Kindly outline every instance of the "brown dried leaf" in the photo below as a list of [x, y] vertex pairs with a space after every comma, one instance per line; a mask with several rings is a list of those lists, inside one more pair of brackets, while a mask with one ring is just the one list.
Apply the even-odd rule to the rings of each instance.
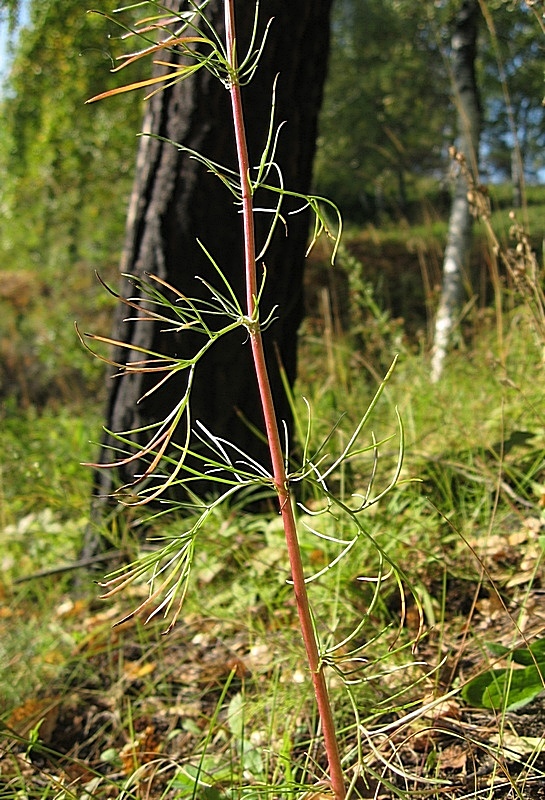
[[439, 767], [443, 770], [454, 770], [458, 771], [465, 770], [467, 762], [467, 750], [463, 745], [457, 744], [452, 744], [439, 753]]

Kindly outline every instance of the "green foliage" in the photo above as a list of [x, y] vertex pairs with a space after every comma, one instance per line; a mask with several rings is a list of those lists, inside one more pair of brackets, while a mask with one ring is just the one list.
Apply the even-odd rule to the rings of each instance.
[[408, 202], [411, 182], [416, 176], [437, 168], [441, 161], [445, 127], [448, 123], [449, 89], [444, 67], [425, 4], [401, 10], [397, 2], [374, 0], [344, 0], [336, 4], [332, 30], [333, 40], [330, 71], [321, 118], [319, 146], [316, 167], [316, 181], [320, 192], [332, 197], [351, 218], [365, 219], [396, 208], [403, 213]]
[[[25, 410], [10, 402], [5, 404], [0, 419], [2, 430], [2, 449], [0, 457], [0, 505], [2, 526], [13, 526], [16, 532], [21, 524], [20, 535], [13, 535], [13, 545], [17, 541], [18, 552], [11, 555], [19, 568], [27, 555], [32, 560], [33, 548], [41, 548], [41, 556], [45, 556], [50, 546], [40, 542], [40, 537], [31, 537], [30, 545], [24, 528], [39, 529], [41, 515], [52, 513], [56, 522], [81, 520], [87, 513], [87, 495], [90, 489], [89, 471], [79, 463], [82, 458], [90, 458], [95, 446], [88, 441], [89, 428], [97, 426], [100, 418], [99, 407], [88, 402], [85, 406], [65, 405], [39, 413], [32, 407]], [[47, 564], [55, 563], [58, 553], [54, 547], [47, 559]], [[26, 527], [21, 521], [25, 518], [29, 519]]]
[[[321, 118], [316, 169], [317, 189], [336, 201], [350, 220], [382, 220], [386, 217], [414, 219], [420, 210], [413, 201], [423, 197], [427, 177], [436, 181], [449, 170], [446, 150], [455, 137], [455, 102], [449, 65], [450, 32], [457, 2], [413, 4], [404, 0], [339, 0], [334, 7], [330, 69]], [[520, 175], [534, 182], [542, 163], [545, 112], [542, 107], [543, 83], [540, 31], [533, 14], [523, 3], [498, 2], [481, 4], [482, 18], [478, 55], [479, 85], [484, 112], [482, 166], [484, 178], [493, 182], [513, 176], [512, 164], [518, 146], [521, 163]]]
[[[137, 99], [123, 97], [114, 99], [107, 108], [91, 109], [84, 103], [91, 95], [112, 85], [115, 78], [107, 72], [114, 56], [105, 45], [103, 22], [86, 13], [80, 1], [38, 0], [31, 4], [28, 26], [19, 30], [11, 68], [0, 102], [3, 123], [0, 132], [0, 167], [3, 177], [0, 193], [0, 255], [2, 271], [0, 346], [3, 368], [0, 373], [0, 394], [13, 394], [20, 402], [42, 404], [53, 397], [67, 397], [79, 385], [81, 393], [97, 391], [101, 374], [73, 351], [71, 326], [78, 308], [87, 306], [94, 319], [101, 304], [105, 314], [110, 310], [97, 298], [98, 286], [93, 275], [94, 268], [107, 276], [114, 270], [121, 250], [126, 207], [132, 179], [136, 134], [141, 124], [142, 108]], [[101, 2], [98, 7], [107, 9], [109, 3]], [[132, 69], [137, 77], [139, 64]]]
[[[33, 409], [23, 411], [10, 402], [1, 415], [2, 449], [0, 460], [0, 539], [2, 579], [1, 594], [11, 585], [8, 622], [2, 629], [0, 649], [0, 713], [4, 713], [33, 696], [39, 686], [46, 685], [58, 674], [74, 645], [73, 639], [63, 630], [61, 618], [51, 611], [61, 604], [68, 589], [70, 576], [53, 574], [33, 581], [25, 582], [29, 575], [41, 570], [53, 569], [77, 558], [84, 529], [88, 519], [89, 473], [78, 463], [83, 454], [90, 456], [94, 446], [88, 442], [89, 426], [98, 426], [99, 410], [95, 408], [64, 407], [39, 414]], [[24, 582], [16, 587], [17, 579]]]
[[[108, 74], [108, 65], [113, 63], [113, 54], [104, 46], [103, 25], [96, 17], [86, 14], [80, 1], [60, 2], [49, 0], [31, 4], [29, 25], [19, 32], [13, 63], [1, 102], [3, 123], [0, 145], [0, 163], [5, 177], [1, 188], [2, 218], [0, 232], [3, 265], [13, 269], [37, 269], [48, 281], [61, 280], [82, 260], [103, 264], [118, 257], [133, 166], [136, 133], [141, 125], [142, 110], [137, 102], [120, 98], [106, 110], [93, 111], [83, 104], [90, 96], [111, 86], [115, 79]], [[108, 8], [110, 4], [103, 2], [98, 7]]]
[[21, 4], [19, 0], [3, 0], [0, 3], [0, 22], [4, 23], [7, 18], [9, 30], [11, 33], [16, 27]]
[[[316, 622], [322, 643], [321, 657], [331, 668], [331, 683], [345, 764], [353, 767], [352, 788], [363, 772], [365, 796], [385, 787], [396, 796], [414, 796], [414, 742], [422, 742], [418, 724], [425, 726], [426, 760], [421, 777], [429, 783], [445, 742], [435, 740], [433, 709], [444, 691], [456, 693], [449, 662], [471, 657], [464, 646], [487, 636], [468, 616], [471, 596], [495, 582], [525, 611], [533, 581], [542, 577], [543, 536], [537, 535], [538, 552], [521, 596], [509, 581], [523, 573], [521, 546], [489, 555], [486, 548], [492, 530], [505, 539], [526, 512], [542, 527], [543, 473], [542, 346], [521, 299], [504, 293], [505, 313], [473, 308], [441, 386], [430, 386], [425, 356], [405, 338], [403, 324], [379, 305], [362, 260], [341, 249], [339, 267], [349, 272], [351, 312], [357, 337], [334, 338], [305, 332], [302, 336], [300, 389], [308, 400], [297, 399], [302, 460], [290, 474], [291, 481], [307, 485], [296, 514], [313, 606], [321, 612]], [[142, 548], [143, 564], [155, 566], [151, 592], [164, 576], [157, 553], [180, 557], [179, 577], [186, 580], [185, 566], [193, 556], [195, 596], [189, 595], [177, 649], [170, 660], [156, 627], [143, 633], [140, 626], [97, 636], [94, 619], [80, 609], [69, 623], [60, 612], [65, 584], [52, 577], [1, 589], [10, 600], [0, 618], [5, 712], [57, 679], [66, 704], [77, 696], [76, 679], [86, 676], [75, 719], [103, 701], [111, 731], [100, 717], [91, 737], [97, 744], [85, 767], [86, 783], [71, 794], [153, 796], [155, 778], [160, 785], [157, 796], [204, 797], [295, 797], [324, 775], [316, 752], [319, 730], [313, 713], [309, 675], [302, 674], [287, 560], [277, 515], [244, 514], [244, 481], [252, 479], [272, 493], [270, 478], [228, 444], [201, 430], [210, 450], [202, 469], [222, 470], [228, 487], [242, 490], [239, 504], [230, 493], [225, 502], [147, 521], [150, 543]], [[75, 461], [92, 456], [84, 431], [98, 428], [98, 414], [80, 423], [75, 408], [22, 413], [12, 403], [4, 410], [1, 500], [3, 571], [9, 581], [75, 556], [85, 520], [89, 481]], [[507, 667], [488, 669], [460, 690], [467, 703], [497, 712], [524, 707], [543, 690], [544, 642], [530, 637], [523, 647], [491, 646], [492, 657], [506, 659]], [[259, 322], [238, 306], [218, 271], [219, 290], [211, 288], [211, 303], [200, 306], [185, 297], [174, 303], [153, 280], [147, 284], [147, 309], [168, 316], [168, 324], [196, 326], [212, 339], [222, 331], [212, 325], [220, 308], [251, 335]], [[44, 767], [16, 752], [45, 758], [46, 749], [39, 740], [47, 727], [37, 719], [22, 738], [1, 722], [1, 734], [21, 772], [11, 782], [14, 796], [53, 797], [65, 777], [58, 757]], [[399, 446], [389, 440], [394, 406], [400, 406], [408, 445], [399, 488], [387, 496], [375, 487], [399, 476]], [[152, 750], [152, 768], [137, 762], [140, 729], [158, 722], [168, 729], [162, 752]], [[193, 677], [218, 639], [229, 651], [215, 676]], [[134, 606], [147, 603], [151, 591], [138, 571], [130, 588]], [[396, 345], [402, 353], [386, 387], [376, 376]], [[359, 346], [370, 335], [381, 342], [374, 362], [363, 359]], [[429, 630], [413, 663], [406, 660], [423, 618]], [[361, 409], [371, 405], [373, 428], [368, 448], [355, 439], [369, 419]], [[202, 703], [195, 717], [185, 699], [190, 688]], [[128, 759], [119, 740], [131, 747], [132, 774], [120, 774]], [[52, 310], [44, 303], [39, 320], [55, 326]], [[14, 309], [13, 329], [30, 324]], [[156, 439], [148, 454], [154, 461], [163, 440]], [[131, 683], [124, 658], [140, 677]], [[183, 768], [173, 767], [183, 742]], [[201, 653], [194, 652], [197, 638], [206, 640]], [[134, 507], [127, 512], [127, 526], [134, 525]], [[199, 548], [185, 547], [198, 532]], [[166, 371], [191, 365], [167, 362]], [[265, 653], [265, 665], [253, 660], [257, 653]], [[100, 773], [90, 772], [90, 763], [100, 763]], [[495, 759], [504, 756], [485, 742]], [[263, 701], [264, 681], [272, 690]], [[492, 624], [484, 612], [478, 624]], [[122, 617], [125, 605], [112, 608]]]
[[[486, 5], [479, 64], [485, 115], [482, 140], [486, 150], [486, 165], [492, 174], [505, 178], [525, 179], [531, 183], [539, 182], [538, 173], [544, 167], [543, 148], [545, 141], [545, 111], [542, 102], [544, 92], [541, 37], [534, 16], [525, 3], [509, 3], [501, 0]], [[514, 189], [525, 192], [523, 182]]]
[[[161, 635], [164, 623], [110, 631], [111, 623], [125, 613], [129, 599], [139, 603], [148, 589], [138, 581], [129, 597], [104, 605], [76, 603], [72, 614], [59, 615], [61, 607], [75, 601], [57, 575], [14, 586], [11, 581], [48, 565], [63, 563], [76, 554], [86, 513], [89, 474], [76, 461], [93, 456], [85, 431], [100, 429], [98, 409], [82, 420], [80, 408], [23, 414], [13, 406], [1, 426], [7, 437], [2, 471], [5, 523], [12, 527], [1, 539], [3, 558], [10, 558], [5, 605], [14, 615], [2, 614], [2, 692], [7, 713], [38, 693], [59, 689], [67, 709], [59, 724], [79, 716], [91, 722], [92, 743], [79, 731], [80, 767], [101, 766], [92, 792], [101, 800], [118, 791], [137, 797], [140, 779], [149, 797], [161, 798], [165, 779], [173, 791], [190, 797], [204, 749], [199, 794], [267, 797], [296, 796], [321, 773], [311, 757], [316, 739], [309, 681], [303, 683], [295, 615], [278, 515], [244, 514], [235, 502], [214, 510], [202, 527], [183, 622], [167, 641]], [[521, 579], [522, 565], [531, 544], [507, 546], [509, 535], [526, 512], [539, 519], [544, 485], [542, 424], [539, 420], [543, 390], [541, 356], [524, 313], [518, 310], [503, 320], [509, 354], [500, 370], [498, 330], [491, 316], [475, 314], [473, 338], [451, 356], [442, 384], [431, 387], [425, 357], [407, 347], [373, 413], [373, 429], [379, 442], [390, 430], [393, 405], [399, 405], [405, 422], [407, 443], [402, 477], [426, 479], [405, 483], [371, 510], [365, 522], [369, 538], [361, 538], [345, 561], [309, 586], [313, 603], [320, 612], [320, 633], [328, 644], [349, 634], [371, 609], [359, 636], [369, 642], [362, 652], [364, 681], [350, 689], [365, 735], [356, 754], [358, 732], [347, 690], [332, 677], [335, 711], [348, 757], [362, 763], [371, 782], [375, 747], [388, 763], [392, 737], [374, 732], [423, 708], [431, 690], [440, 699], [452, 659], [463, 653], [466, 669], [487, 671], [498, 657], [509, 658], [512, 647], [486, 653], [483, 664], [481, 641], [515, 633], [507, 617], [483, 613], [471, 621], [467, 614], [481, 578], [481, 565], [463, 542], [468, 538], [496, 580], [503, 596], [530, 612], [530, 589], [508, 586], [509, 579]], [[334, 433], [341, 443], [372, 392], [374, 379], [355, 351], [329, 375], [326, 338], [304, 331], [301, 338], [301, 376], [296, 396], [305, 395], [313, 406], [313, 441], [319, 446], [343, 410], [347, 416]], [[408, 597], [408, 617], [402, 627], [398, 587], [381, 568], [374, 539], [394, 561], [402, 563], [422, 602], [427, 631], [415, 660], [429, 664], [408, 666], [410, 643], [414, 636], [414, 606]], [[304, 561], [318, 571], [334, 557], [342, 522], [332, 514], [301, 516]], [[143, 770], [121, 775], [121, 751], [126, 742], [136, 750], [139, 733], [149, 723], [169, 725], [161, 753], [155, 754], [155, 780]], [[53, 796], [59, 761], [55, 759], [45, 767], [26, 764], [13, 787], [31, 797]], [[437, 750], [431, 719], [416, 717], [405, 748], [398, 743], [393, 768], [416, 771], [411, 759], [418, 724], [425, 726], [432, 753], [440, 754], [446, 730], [440, 717]], [[373, 460], [368, 452], [330, 479], [338, 494], [364, 490]], [[496, 479], [502, 469], [532, 475], [523, 499], [533, 507], [519, 505]], [[248, 668], [242, 679], [235, 675], [205, 749], [208, 726], [231, 666], [225, 661], [235, 656]], [[240, 774], [247, 741], [258, 744], [267, 784]], [[189, 523], [186, 517], [159, 518], [148, 529], [149, 538], [174, 537]], [[224, 649], [222, 679], [210, 678], [210, 656], [218, 642]], [[380, 761], [380, 777], [407, 798], [412, 792]], [[374, 583], [360, 580], [363, 565], [384, 579], [373, 605]], [[503, 717], [504, 693], [487, 722], [495, 731]], [[485, 554], [490, 530], [502, 540], [500, 553]], [[514, 674], [532, 666], [526, 652], [510, 671]], [[245, 731], [227, 715], [242, 705]], [[382, 457], [387, 465], [396, 460], [395, 448], [385, 444]], [[130, 670], [150, 667], [148, 676], [129, 681]], [[183, 751], [184, 769], [174, 771], [182, 742], [191, 742]], [[518, 443], [515, 431], [535, 430], [535, 437]], [[338, 382], [339, 367], [348, 372], [350, 391]], [[473, 719], [459, 705], [452, 723]], [[2, 730], [2, 744], [15, 748], [13, 734]], [[485, 746], [499, 757], [487, 728]], [[24, 529], [23, 517], [34, 512], [32, 528]], [[437, 673], [423, 677], [433, 665], [440, 664], [449, 659]], [[301, 418], [306, 421], [306, 405], [298, 398]], [[542, 580], [542, 566], [535, 567], [535, 580]], [[536, 675], [530, 672], [531, 686], [538, 690]], [[272, 688], [263, 700], [264, 681]], [[505, 441], [503, 461], [497, 442]], [[248, 755], [249, 769], [259, 769]], [[321, 532], [318, 539], [305, 525]], [[43, 754], [43, 741], [33, 752]]]
[[486, 646], [494, 656], [507, 658], [516, 664], [521, 665], [520, 670], [507, 667], [488, 670], [469, 681], [462, 689], [462, 697], [470, 704], [477, 707], [492, 709], [499, 711], [512, 711], [520, 709], [528, 705], [545, 690], [545, 639], [539, 639], [524, 647], [520, 647], [513, 650], [497, 644], [490, 643]]

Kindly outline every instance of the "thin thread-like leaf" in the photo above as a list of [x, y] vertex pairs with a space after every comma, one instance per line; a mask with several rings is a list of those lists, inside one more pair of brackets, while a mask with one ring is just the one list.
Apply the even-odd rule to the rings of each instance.
[[88, 104], [117, 95], [153, 85], [170, 81], [166, 86], [174, 85], [173, 83], [188, 77], [204, 65], [200, 63], [195, 65], [178, 67], [169, 75], [161, 75], [139, 81], [119, 87], [115, 87], [99, 94], [85, 101]]
[[[183, 50], [186, 51], [186, 45], [197, 42], [211, 44], [206, 38], [200, 36], [182, 37], [171, 36], [167, 39], [135, 53], [120, 55], [117, 60], [123, 60], [123, 63], [111, 70], [112, 74], [118, 72], [131, 64], [144, 57], [179, 44], [184, 44]], [[155, 64], [169, 67], [171, 69], [179, 66], [172, 62], [154, 61]], [[187, 54], [193, 56], [195, 55], [194, 51], [187, 47]], [[145, 30], [152, 30], [157, 26], [151, 26]]]

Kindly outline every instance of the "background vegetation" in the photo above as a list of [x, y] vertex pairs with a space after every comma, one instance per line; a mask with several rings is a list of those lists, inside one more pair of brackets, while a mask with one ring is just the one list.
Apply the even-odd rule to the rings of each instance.
[[[327, 577], [313, 588], [332, 636], [350, 629], [368, 610], [373, 586], [360, 578], [379, 570], [374, 537], [404, 569], [407, 582], [422, 607], [426, 634], [410, 654], [419, 626], [418, 603], [386, 581], [365, 622], [367, 679], [353, 691], [361, 726], [355, 727], [349, 697], [338, 687], [337, 707], [356, 790], [360, 796], [443, 796], [537, 797], [544, 774], [541, 651], [524, 659], [544, 630], [543, 573], [545, 482], [543, 335], [534, 311], [498, 259], [485, 226], [478, 222], [464, 308], [444, 378], [432, 387], [427, 356], [446, 231], [448, 193], [446, 149], [453, 135], [448, 76], [449, 5], [338, 0], [334, 22], [334, 45], [316, 169], [317, 188], [338, 200], [348, 219], [348, 233], [335, 270], [314, 254], [307, 273], [308, 314], [300, 335], [300, 368], [295, 403], [304, 417], [303, 394], [314, 406], [316, 443], [344, 413], [336, 435], [342, 443], [397, 352], [400, 361], [372, 421], [377, 440], [395, 432], [394, 406], [398, 406], [407, 432], [403, 482], [368, 518], [369, 537], [337, 576]], [[99, 605], [87, 569], [31, 576], [76, 562], [88, 512], [89, 472], [78, 463], [93, 457], [102, 417], [102, 373], [77, 347], [72, 320], [108, 330], [111, 309], [93, 275], [115, 276], [142, 107], [131, 95], [89, 109], [82, 100], [111, 86], [104, 20], [83, 14], [82, 2], [36, 2], [14, 48], [11, 73], [3, 92], [0, 161], [5, 178], [0, 189], [2, 453], [0, 459], [0, 706], [1, 718], [0, 797], [192, 797], [196, 765], [202, 766], [202, 797], [298, 796], [297, 786], [321, 779], [309, 687], [299, 665], [277, 519], [273, 516], [242, 517], [234, 507], [216, 515], [206, 530], [183, 622], [165, 642], [161, 624], [110, 630], [134, 598]], [[532, 270], [528, 255], [511, 236], [513, 119], [525, 166], [524, 205], [517, 214], [528, 230], [537, 259], [536, 287], [542, 286], [543, 190], [539, 184], [543, 137], [541, 33], [528, 5], [491, 1], [483, 5], [494, 25], [483, 25], [479, 64], [485, 111], [483, 174], [491, 180], [492, 229], [524, 270]], [[365, 488], [371, 465], [363, 460], [336, 476], [339, 493]], [[490, 690], [499, 667], [511, 676], [528, 667], [522, 697]], [[305, 541], [307, 561], [316, 570], [330, 555], [327, 542]], [[136, 519], [120, 515], [116, 522], [120, 543], [130, 549]], [[387, 474], [396, 450], [386, 446], [377, 479]], [[266, 681], [274, 690], [265, 702], [260, 688]]]

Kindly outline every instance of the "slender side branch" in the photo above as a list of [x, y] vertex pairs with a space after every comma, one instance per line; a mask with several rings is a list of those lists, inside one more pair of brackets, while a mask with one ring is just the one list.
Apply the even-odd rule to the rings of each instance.
[[258, 317], [259, 313], [253, 203], [249, 161], [237, 61], [234, 9], [234, 0], [225, 0], [226, 48], [230, 71], [230, 92], [239, 169], [242, 191], [242, 207], [244, 235], [247, 315], [253, 323], [249, 329], [253, 358], [260, 394], [273, 470], [274, 481], [283, 522], [301, 630], [313, 683], [329, 766], [331, 784], [336, 800], [344, 800], [346, 792], [333, 716], [310, 609], [288, 479], [267, 368]]

